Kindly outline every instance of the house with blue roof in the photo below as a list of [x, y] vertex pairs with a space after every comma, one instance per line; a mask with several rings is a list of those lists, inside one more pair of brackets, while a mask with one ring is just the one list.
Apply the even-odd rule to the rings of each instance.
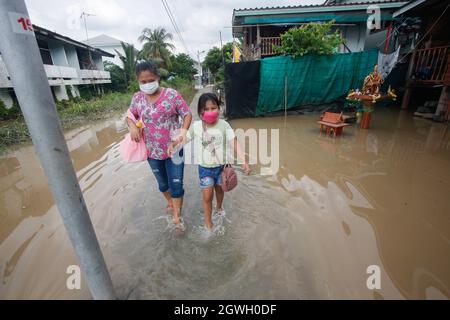
[[[363, 1], [347, 0], [328, 0], [320, 5], [306, 5], [290, 6], [235, 9], [232, 17], [233, 37], [242, 39], [243, 52], [244, 58], [248, 61], [255, 60], [274, 55], [273, 45], [280, 45], [280, 35], [293, 27], [312, 22], [325, 22], [335, 20], [335, 26], [347, 42], [339, 48], [340, 52], [357, 52], [378, 47], [382, 52], [389, 51], [389, 43], [388, 39], [392, 30], [394, 18], [392, 14], [409, 2], [404, 0], [367, 0]], [[375, 23], [374, 14], [379, 18], [378, 28], [368, 28], [368, 20]]]

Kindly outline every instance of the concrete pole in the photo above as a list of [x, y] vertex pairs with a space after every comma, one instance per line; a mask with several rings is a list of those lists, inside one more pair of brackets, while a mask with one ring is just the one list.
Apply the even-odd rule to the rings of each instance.
[[45, 173], [51, 190], [79, 262], [87, 281], [90, 290], [94, 299], [112, 299], [116, 298], [109, 273], [104, 260], [71, 160], [68, 148], [65, 140], [38, 47], [32, 25], [29, 19], [27, 8], [23, 0], [0, 0], [0, 50], [4, 61], [11, 78], [20, 106], [31, 135], [35, 149]]
[[221, 31], [219, 31], [221, 46], [221, 50], [222, 60], [223, 66], [225, 69], [225, 63], [224, 54], [223, 47], [222, 38]]

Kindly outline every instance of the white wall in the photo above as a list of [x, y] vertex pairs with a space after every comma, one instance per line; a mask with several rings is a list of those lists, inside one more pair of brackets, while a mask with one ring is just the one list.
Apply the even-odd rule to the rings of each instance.
[[65, 85], [60, 85], [62, 86], [56, 86], [52, 87], [52, 88], [57, 100], [59, 101], [63, 100], [67, 100], [69, 99]]
[[96, 48], [98, 48], [114, 55], [116, 56], [112, 58], [108, 57], [103, 57], [103, 61], [108, 61], [113, 63], [121, 67], [123, 67], [123, 64], [115, 50], [117, 50], [120, 54], [125, 55], [125, 54], [121, 45], [116, 45], [118, 46], [96, 46]]
[[78, 70], [80, 70], [80, 66], [78, 58], [77, 52], [74, 46], [73, 46], [68, 45], [64, 46], [67, 59], [69, 66]]
[[370, 34], [367, 35], [364, 47], [365, 51], [374, 48], [378, 48], [381, 50], [380, 51], [384, 52], [384, 48], [387, 36], [388, 31], [386, 30], [383, 30]]
[[69, 65], [64, 47], [64, 45], [60, 42], [48, 39], [48, 45], [53, 62], [54, 65], [68, 67]]
[[359, 52], [364, 50], [364, 45], [366, 37], [367, 30], [367, 26], [364, 24], [360, 24], [357, 26], [347, 27], [342, 29], [342, 34], [343, 36], [346, 40], [346, 44], [349, 49], [353, 52]]
[[102, 71], [104, 70], [103, 59], [102, 61], [102, 56], [96, 54], [92, 54], [92, 58], [94, 63], [96, 66], [97, 70], [101, 70]]

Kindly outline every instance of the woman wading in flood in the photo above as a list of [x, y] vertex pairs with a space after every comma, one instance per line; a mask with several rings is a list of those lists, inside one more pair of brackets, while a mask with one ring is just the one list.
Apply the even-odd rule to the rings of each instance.
[[[172, 141], [181, 142], [192, 121], [192, 114], [190, 108], [182, 97], [175, 89], [159, 87], [160, 77], [157, 66], [151, 61], [144, 60], [137, 63], [136, 68], [136, 74], [140, 87], [140, 91], [134, 94], [129, 110], [136, 118], [141, 120], [143, 124], [142, 134], [131, 119], [127, 117], [127, 122], [132, 140], [139, 142], [143, 138], [146, 145], [148, 157], [148, 162], [157, 181], [160, 190], [167, 201], [168, 209], [173, 214], [173, 223], [180, 229], [184, 230], [181, 214], [184, 192], [183, 184], [184, 170], [184, 162], [175, 162], [167, 155], [167, 150]], [[184, 156], [181, 150], [180, 157]]]

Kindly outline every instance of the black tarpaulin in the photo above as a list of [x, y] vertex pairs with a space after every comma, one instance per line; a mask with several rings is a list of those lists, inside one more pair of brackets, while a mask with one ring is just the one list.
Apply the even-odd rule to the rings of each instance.
[[258, 100], [260, 81], [260, 61], [249, 61], [251, 62], [229, 63], [225, 65], [225, 83], [226, 105], [226, 117], [230, 119], [236, 118], [255, 117]]

